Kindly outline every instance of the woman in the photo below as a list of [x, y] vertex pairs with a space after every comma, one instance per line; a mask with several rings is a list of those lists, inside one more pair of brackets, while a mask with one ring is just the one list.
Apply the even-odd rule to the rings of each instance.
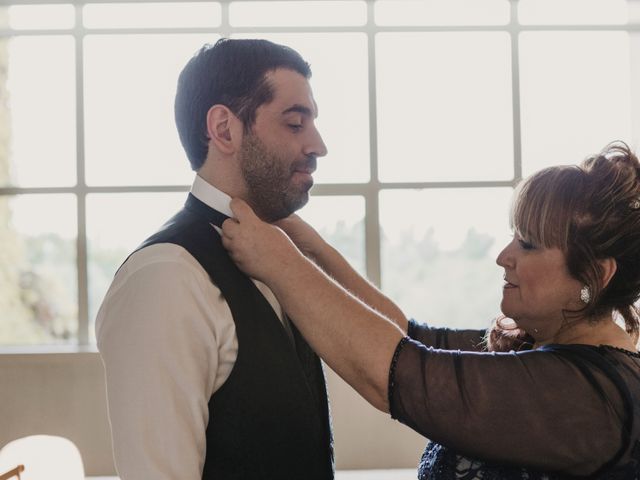
[[[637, 352], [638, 318], [634, 304], [640, 295], [640, 164], [625, 144], [614, 144], [579, 165], [546, 168], [523, 182], [517, 190], [511, 213], [513, 239], [496, 258], [505, 273], [501, 309], [505, 317], [495, 323], [483, 344], [481, 332], [434, 329], [406, 320], [400, 309], [358, 275], [311, 228], [295, 217], [279, 223], [283, 230], [261, 222], [244, 202], [235, 199], [231, 204], [237, 218], [224, 222], [223, 242], [238, 266], [248, 274], [269, 284], [298, 328], [323, 359], [367, 400], [431, 440], [419, 465], [421, 479], [556, 479], [576, 476], [603, 479], [640, 479], [640, 357]], [[615, 323], [618, 317], [625, 325], [625, 330]]]

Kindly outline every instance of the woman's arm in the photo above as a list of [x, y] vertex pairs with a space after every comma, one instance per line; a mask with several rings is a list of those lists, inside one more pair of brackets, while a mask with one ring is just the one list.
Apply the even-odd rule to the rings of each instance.
[[494, 463], [515, 465], [575, 475], [591, 475], [624, 447], [622, 431], [631, 420], [632, 411], [626, 413], [620, 391], [599, 366], [606, 363], [593, 346], [554, 346], [526, 352], [483, 353], [436, 350], [408, 340], [401, 345], [391, 373], [390, 411], [393, 417], [430, 439], [466, 456]]
[[462, 329], [454, 329], [439, 327], [432, 327], [426, 324], [418, 322], [412, 319], [408, 322], [407, 335], [413, 339], [425, 345], [439, 349], [451, 350], [474, 351], [478, 352], [487, 350], [487, 345], [485, 340], [486, 330]]
[[389, 368], [395, 348], [404, 335], [403, 331], [394, 323], [355, 297], [305, 257], [279, 228], [267, 224], [258, 219], [248, 205], [242, 201], [234, 199], [230, 205], [236, 218], [224, 222], [222, 239], [223, 243], [238, 266], [249, 275], [264, 282], [271, 288], [294, 323], [313, 348], [326, 362], [337, 373], [375, 407], [388, 412], [388, 388]]
[[[402, 341], [403, 333], [396, 325], [354, 297], [305, 257], [282, 231], [259, 220], [244, 202], [235, 200], [231, 204], [236, 217], [223, 224], [223, 243], [238, 266], [248, 274], [268, 284], [303, 335], [319, 355], [348, 383], [377, 408], [391, 412], [394, 417], [425, 436], [473, 458], [582, 475], [590, 474], [614, 456], [621, 446], [621, 427], [627, 424], [619, 395], [609, 380], [596, 368], [592, 367], [587, 354], [569, 355], [560, 350], [517, 353], [475, 353], [432, 349], [413, 341]], [[395, 361], [390, 373], [391, 361], [395, 354]]]
[[367, 280], [358, 274], [342, 255], [319, 235], [316, 230], [294, 214], [280, 221], [275, 224], [285, 231], [290, 238], [303, 253], [314, 261], [320, 268], [357, 298], [395, 323], [406, 333], [408, 322], [406, 317], [398, 306]]

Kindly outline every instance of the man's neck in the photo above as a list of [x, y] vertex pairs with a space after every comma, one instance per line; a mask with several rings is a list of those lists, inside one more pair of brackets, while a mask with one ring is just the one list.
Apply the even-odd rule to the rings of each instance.
[[203, 166], [198, 170], [197, 175], [206, 182], [232, 198], [246, 198], [246, 185], [237, 173], [229, 171], [229, 169], [222, 167], [223, 163], [221, 161], [207, 160]]

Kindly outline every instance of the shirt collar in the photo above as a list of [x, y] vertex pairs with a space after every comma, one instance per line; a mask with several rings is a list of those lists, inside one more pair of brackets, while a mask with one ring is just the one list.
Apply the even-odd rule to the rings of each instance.
[[209, 183], [200, 176], [196, 175], [190, 191], [196, 198], [214, 209], [233, 218], [233, 214], [229, 206], [231, 199], [231, 197]]

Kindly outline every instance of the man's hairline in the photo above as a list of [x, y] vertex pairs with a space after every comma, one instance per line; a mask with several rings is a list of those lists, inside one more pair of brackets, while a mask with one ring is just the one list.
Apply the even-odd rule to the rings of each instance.
[[[311, 109], [306, 106], [298, 103], [295, 103], [279, 113], [281, 116], [289, 113], [292, 111], [296, 111], [305, 115], [309, 116], [314, 119], [318, 117], [318, 106], [312, 94], [312, 99], [313, 105]], [[272, 68], [266, 71], [263, 75], [262, 81], [267, 82], [272, 92], [274, 87], [273, 83], [268, 77], [279, 70], [288, 70], [303, 77], [308, 83], [312, 75], [310, 68], [309, 70], [309, 74], [305, 75], [293, 67], [287, 66], [277, 66], [279, 67]], [[256, 107], [256, 113], [259, 108], [263, 106], [268, 105], [274, 101], [275, 97], [268, 102], [264, 102]], [[255, 123], [255, 117], [253, 123]]]
[[[260, 79], [260, 83], [266, 83], [273, 97], [270, 101], [266, 101], [256, 106], [252, 120], [250, 124], [246, 124], [243, 120], [243, 132], [245, 133], [254, 134], [253, 129], [256, 123], [258, 110], [263, 106], [271, 104], [276, 99], [273, 95], [274, 91], [274, 86], [269, 77], [271, 74], [280, 70], [287, 70], [299, 75], [308, 81], [312, 77], [310, 68], [309, 70], [309, 74], [305, 75], [293, 67], [284, 65], [271, 68], [265, 71]], [[290, 109], [298, 107], [307, 111], [305, 113], [315, 119], [318, 115], [318, 111], [317, 102], [313, 98], [313, 109], [310, 109], [300, 104], [294, 104], [279, 114], [284, 115], [288, 113]], [[240, 119], [238, 112], [235, 112], [229, 105], [219, 102], [210, 106], [209, 110], [217, 106], [223, 106]]]

